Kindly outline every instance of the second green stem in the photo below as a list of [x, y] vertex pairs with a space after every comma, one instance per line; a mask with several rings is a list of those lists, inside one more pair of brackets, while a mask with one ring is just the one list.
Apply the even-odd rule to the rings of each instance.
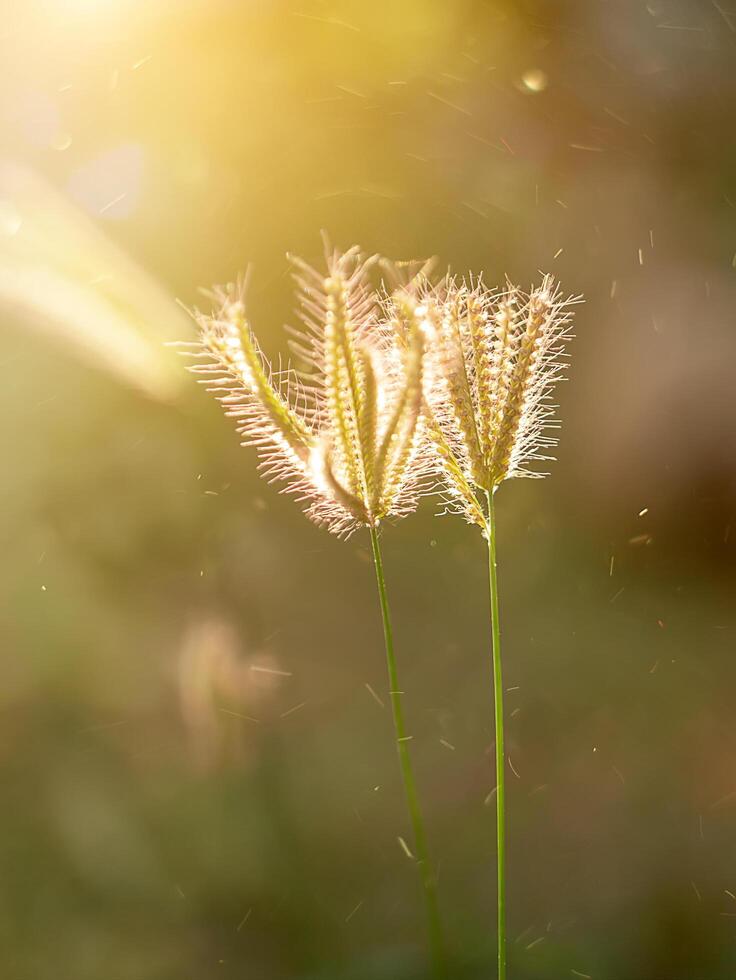
[[490, 605], [491, 617], [494, 702], [497, 836], [497, 921], [498, 943], [498, 980], [506, 980], [506, 921], [505, 866], [505, 762], [502, 673], [500, 641], [500, 632], [496, 556], [496, 528], [493, 495], [490, 490], [487, 494], [488, 514], [487, 538], [488, 542]]
[[408, 748], [409, 737], [406, 733], [401, 690], [399, 686], [390, 615], [381, 553], [376, 528], [369, 528], [373, 553], [383, 624], [390, 694], [397, 744], [397, 748], [407, 804], [413, 833], [416, 856], [421, 875], [424, 892], [432, 957], [435, 976], [440, 980], [446, 977], [444, 950], [436, 888], [436, 880], [430, 865], [427, 840]]

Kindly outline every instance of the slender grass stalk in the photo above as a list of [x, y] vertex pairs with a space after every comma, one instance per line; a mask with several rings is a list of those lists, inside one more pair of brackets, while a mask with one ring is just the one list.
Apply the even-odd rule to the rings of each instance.
[[497, 870], [497, 923], [498, 945], [498, 980], [506, 980], [506, 929], [505, 846], [505, 758], [502, 673], [496, 554], [496, 525], [492, 490], [487, 491], [488, 519], [487, 533], [489, 572], [490, 610], [491, 618], [494, 709], [496, 788]]
[[402, 699], [403, 693], [399, 686], [390, 614], [380, 547], [376, 527], [369, 527], [380, 604], [383, 623], [389, 687], [398, 753], [408, 811], [414, 839], [414, 845], [424, 892], [429, 936], [434, 974], [437, 980], [443, 980], [447, 977], [443, 938], [438, 905], [435, 876], [430, 864], [426, 834], [417, 793], [408, 745], [411, 736], [407, 736]]
[[549, 450], [558, 441], [548, 431], [553, 425], [554, 406], [549, 402], [556, 382], [564, 377], [565, 342], [571, 335], [572, 307], [580, 297], [564, 298], [552, 276], [544, 276], [541, 285], [525, 293], [508, 282], [502, 290], [489, 290], [478, 276], [461, 280], [449, 275], [441, 282], [427, 289], [425, 397], [428, 437], [434, 453], [445, 511], [459, 513], [482, 529], [488, 544], [489, 589], [492, 647], [496, 790], [498, 980], [506, 979], [505, 798], [505, 764], [502, 673], [496, 559], [496, 525], [493, 494], [505, 480], [517, 477], [541, 477], [535, 463], [550, 460]]

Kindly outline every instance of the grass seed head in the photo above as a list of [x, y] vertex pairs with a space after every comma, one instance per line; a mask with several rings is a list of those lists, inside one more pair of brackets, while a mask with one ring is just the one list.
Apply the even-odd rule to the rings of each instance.
[[418, 305], [407, 292], [402, 311], [408, 325], [404, 344], [392, 343], [390, 329], [381, 315], [380, 294], [370, 285], [369, 274], [377, 259], [364, 257], [356, 246], [343, 253], [325, 246], [326, 273], [320, 273], [295, 256], [291, 260], [296, 281], [302, 329], [293, 332], [292, 348], [307, 370], [274, 371], [262, 353], [246, 316], [244, 284], [216, 288], [212, 293], [213, 311], [195, 314], [200, 339], [188, 353], [196, 359], [192, 369], [223, 404], [227, 415], [235, 419], [243, 444], [256, 447], [263, 476], [280, 482], [303, 502], [308, 517], [337, 534], [346, 535], [362, 525], [374, 527], [384, 518], [403, 516], [415, 508], [429, 466], [421, 412], [423, 404], [424, 334]]
[[429, 438], [441, 476], [447, 509], [463, 513], [467, 519], [484, 527], [486, 522], [476, 491], [494, 492], [504, 480], [516, 477], [540, 477], [545, 475], [534, 468], [534, 463], [550, 460], [549, 450], [557, 441], [549, 433], [555, 411], [549, 400], [555, 383], [564, 376], [564, 345], [571, 335], [572, 306], [579, 297], [564, 298], [551, 276], [545, 276], [540, 285], [527, 294], [509, 283], [500, 291], [489, 290], [478, 277], [462, 281], [450, 276], [429, 292], [428, 301], [433, 307], [432, 335], [425, 375], [425, 394]]

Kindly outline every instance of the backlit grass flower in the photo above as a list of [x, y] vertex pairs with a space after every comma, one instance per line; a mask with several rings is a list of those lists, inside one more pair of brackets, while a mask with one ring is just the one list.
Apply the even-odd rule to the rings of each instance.
[[427, 467], [422, 456], [421, 422], [424, 334], [417, 304], [405, 297], [407, 344], [402, 352], [388, 342], [379, 320], [378, 296], [367, 278], [375, 259], [364, 259], [356, 247], [343, 254], [328, 250], [326, 274], [317, 272], [300, 259], [292, 257], [304, 327], [291, 344], [310, 370], [299, 376], [291, 369], [274, 371], [266, 361], [247, 317], [243, 283], [213, 290], [214, 311], [195, 314], [200, 337], [193, 353], [199, 362], [192, 368], [223, 404], [227, 415], [235, 419], [243, 444], [256, 447], [264, 477], [278, 482], [304, 502], [308, 517], [342, 536], [361, 526], [376, 527], [382, 519], [403, 516], [415, 508]]
[[430, 338], [425, 390], [430, 413], [444, 440], [434, 446], [449, 509], [463, 513], [471, 522], [487, 528], [481, 500], [508, 478], [544, 476], [533, 465], [553, 458], [548, 454], [557, 441], [551, 431], [556, 427], [550, 396], [554, 385], [564, 374], [564, 343], [570, 336], [572, 298], [565, 300], [551, 276], [544, 276], [541, 285], [526, 293], [511, 285], [497, 292], [487, 289], [479, 278], [459, 281], [449, 277], [428, 293]]

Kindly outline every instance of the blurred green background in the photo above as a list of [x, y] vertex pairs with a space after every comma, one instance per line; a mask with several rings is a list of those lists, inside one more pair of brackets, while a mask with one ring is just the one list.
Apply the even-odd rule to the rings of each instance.
[[[2, 534], [0, 732], [0, 976], [9, 980], [418, 979], [426, 976], [422, 911], [416, 874], [396, 840], [408, 836], [389, 718], [367, 688], [386, 696], [381, 630], [366, 536], [341, 543], [307, 523], [295, 503], [258, 481], [253, 456], [164, 342], [192, 337], [192, 326], [174, 299], [196, 304], [198, 286], [230, 279], [252, 262], [251, 316], [269, 355], [285, 348], [284, 322], [295, 322], [285, 251], [319, 261], [320, 233], [401, 259], [437, 254], [442, 264], [528, 283], [547, 270], [587, 300], [578, 313], [571, 379], [561, 390], [562, 446], [548, 481], [507, 483], [497, 499], [509, 750], [509, 923], [513, 980], [730, 980], [736, 973], [736, 781], [734, 559], [736, 228], [736, 8], [730, 0], [553, 0], [488, 2], [301, 0], [6, 0], [2, 5], [0, 228]], [[495, 959], [492, 734], [484, 544], [476, 530], [434, 514], [431, 501], [383, 537], [417, 769], [436, 858], [455, 978], [489, 978]]]

